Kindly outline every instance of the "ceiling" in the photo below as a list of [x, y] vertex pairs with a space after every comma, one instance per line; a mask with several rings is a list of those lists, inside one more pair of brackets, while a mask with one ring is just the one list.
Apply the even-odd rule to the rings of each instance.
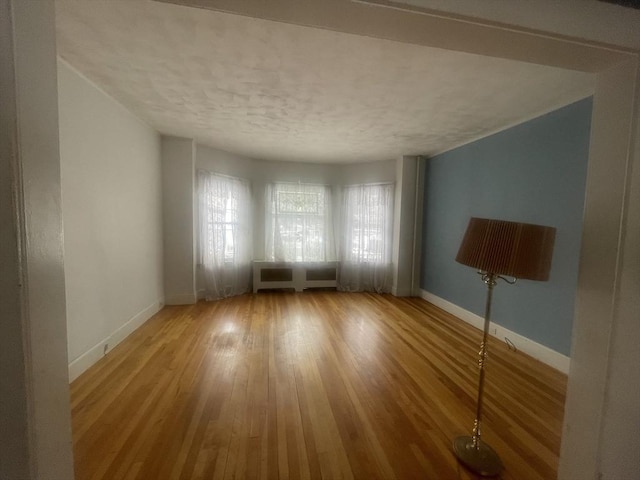
[[61, 58], [161, 133], [193, 138], [201, 144], [257, 159], [325, 163], [350, 163], [391, 159], [403, 155], [439, 153], [521, 122], [592, 94], [595, 80], [592, 74], [539, 65], [452, 51], [145, 0], [117, 0], [90, 2], [83, 0], [56, 0], [58, 54]]

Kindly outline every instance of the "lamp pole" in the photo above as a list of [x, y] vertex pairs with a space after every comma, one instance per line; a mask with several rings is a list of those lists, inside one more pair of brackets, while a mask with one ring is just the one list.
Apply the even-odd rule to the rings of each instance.
[[482, 276], [483, 281], [487, 286], [487, 294], [485, 310], [483, 336], [479, 353], [479, 358], [478, 362], [479, 368], [479, 377], [477, 403], [476, 416], [474, 423], [473, 434], [472, 438], [474, 447], [478, 448], [481, 435], [480, 428], [482, 413], [485, 370], [484, 368], [486, 360], [488, 347], [487, 345], [490, 322], [491, 307], [493, 288], [497, 283], [495, 275], [489, 273]]
[[479, 378], [475, 420], [471, 436], [459, 436], [454, 441], [454, 451], [458, 459], [470, 469], [482, 476], [496, 476], [501, 472], [503, 465], [497, 453], [487, 444], [481, 440], [481, 427], [485, 369], [485, 365], [488, 352], [488, 336], [491, 314], [492, 293], [498, 278], [504, 278], [490, 272], [479, 272], [482, 276], [482, 280], [487, 286], [487, 294], [485, 310], [483, 336], [480, 348], [478, 364], [479, 368]]

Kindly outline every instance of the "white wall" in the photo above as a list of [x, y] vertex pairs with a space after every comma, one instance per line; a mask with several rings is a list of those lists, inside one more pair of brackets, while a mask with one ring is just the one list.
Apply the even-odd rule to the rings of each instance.
[[73, 475], [66, 340], [65, 293], [58, 130], [54, 9], [53, 1], [26, 2], [18, 0], [0, 0], [0, 308], [0, 478], [26, 480], [71, 480]]
[[61, 170], [64, 234], [69, 370], [71, 380], [98, 360], [101, 356], [159, 310], [163, 302], [160, 138], [157, 133], [63, 62], [58, 61]]
[[163, 222], [164, 250], [164, 290], [166, 303], [170, 305], [194, 304], [196, 301], [195, 221], [194, 195], [195, 181], [194, 161], [195, 157], [195, 142], [190, 139], [163, 135], [161, 143], [162, 172]]
[[609, 352], [609, 374], [604, 402], [600, 462], [600, 469], [603, 479], [634, 478], [640, 471], [640, 432], [638, 428], [640, 424], [640, 376], [637, 369], [640, 364], [640, 350], [638, 343], [640, 336], [640, 250], [640, 226], [637, 221], [640, 217], [640, 115], [640, 64], [636, 74], [635, 104], [636, 108], [635, 139], [634, 152], [629, 169], [628, 196], [626, 200], [627, 212], [622, 224], [624, 233], [621, 248], [621, 257], [623, 265], [618, 278], [619, 290], [614, 314], [616, 321], [612, 328]]
[[416, 232], [416, 196], [418, 192], [416, 181], [418, 174], [418, 156], [404, 156], [396, 159], [396, 174], [397, 180], [395, 194], [393, 244], [393, 282], [392, 293], [396, 296], [409, 296], [413, 295], [414, 257], [416, 247], [414, 240]]
[[383, 162], [361, 163], [342, 165], [337, 166], [337, 172], [336, 184], [341, 185], [353, 185], [371, 183], [392, 183], [396, 182], [396, 164], [394, 160]]
[[586, 189], [585, 208], [576, 311], [572, 335], [571, 365], [565, 407], [564, 425], [558, 478], [571, 480], [575, 478], [612, 480], [636, 478], [640, 467], [640, 408], [637, 402], [640, 396], [640, 359], [638, 319], [640, 315], [637, 287], [640, 283], [640, 270], [638, 266], [638, 245], [634, 243], [640, 229], [637, 207], [631, 200], [638, 198], [637, 170], [640, 166], [640, 151], [632, 149], [640, 142], [639, 121], [640, 82], [638, 58], [631, 58], [626, 62], [599, 74], [594, 97], [592, 126]]

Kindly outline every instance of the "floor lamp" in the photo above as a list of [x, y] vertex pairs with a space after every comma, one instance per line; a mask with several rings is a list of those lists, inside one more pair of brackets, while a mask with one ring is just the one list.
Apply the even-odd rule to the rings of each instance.
[[497, 476], [503, 468], [499, 455], [487, 444], [481, 440], [481, 428], [485, 366], [487, 354], [487, 340], [490, 322], [491, 306], [493, 288], [500, 279], [512, 284], [518, 279], [524, 279], [544, 281], [548, 280], [555, 237], [555, 228], [530, 224], [479, 218], [471, 218], [456, 258], [459, 263], [476, 268], [487, 288], [483, 336], [479, 353], [479, 377], [476, 416], [471, 436], [460, 436], [455, 439], [453, 445], [456, 456], [467, 468], [482, 476]]

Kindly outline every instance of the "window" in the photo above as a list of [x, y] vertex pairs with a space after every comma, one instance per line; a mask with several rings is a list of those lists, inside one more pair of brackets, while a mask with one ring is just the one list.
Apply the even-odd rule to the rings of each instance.
[[207, 298], [221, 298], [242, 293], [249, 289], [250, 279], [249, 273], [251, 257], [250, 189], [248, 183], [243, 180], [202, 171], [198, 171], [199, 234], [198, 239], [199, 262], [204, 270]]
[[237, 240], [234, 234], [237, 230], [239, 225], [238, 210], [238, 199], [236, 194], [230, 190], [216, 192], [224, 194], [219, 196], [215, 194], [207, 195], [206, 214], [206, 237], [207, 241], [204, 246], [207, 250], [207, 255], [219, 254], [222, 261], [227, 262], [233, 262], [236, 253], [238, 249]]
[[266, 255], [269, 260], [300, 262], [309, 262], [333, 260], [334, 255], [333, 236], [331, 221], [331, 192], [329, 187], [320, 185], [288, 184], [277, 183], [267, 186], [267, 196], [265, 221], [266, 243]]
[[345, 187], [343, 191], [342, 222], [342, 241], [341, 245], [339, 286], [342, 290], [355, 291], [365, 290], [382, 292], [390, 290], [391, 280], [391, 257], [393, 214], [393, 184], [363, 185]]

